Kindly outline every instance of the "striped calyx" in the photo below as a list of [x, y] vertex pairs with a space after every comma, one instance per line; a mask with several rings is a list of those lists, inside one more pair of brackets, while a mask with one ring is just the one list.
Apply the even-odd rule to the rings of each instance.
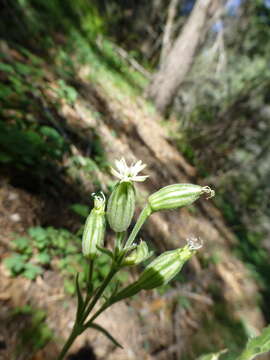
[[135, 189], [132, 182], [118, 182], [110, 196], [108, 201], [107, 212], [107, 218], [111, 228], [116, 232], [122, 232], [126, 230], [129, 226], [133, 217], [135, 209]]
[[101, 196], [94, 195], [94, 207], [87, 218], [82, 238], [82, 249], [83, 255], [89, 258], [89, 259], [93, 259], [99, 252], [96, 246], [102, 246], [104, 241], [106, 224], [105, 213], [105, 197], [103, 193], [101, 193]]
[[196, 251], [196, 250], [187, 245], [185, 247], [174, 250], [168, 251], [163, 253], [151, 262], [145, 269], [138, 279], [137, 284], [141, 289], [152, 289], [166, 284], [179, 273], [183, 266], [186, 261], [189, 260]]
[[202, 247], [202, 241], [194, 237], [187, 239], [187, 244], [185, 247], [165, 252], [159, 256], [148, 265], [140, 276], [137, 281], [129, 285], [111, 298], [111, 304], [132, 296], [144, 289], [145, 290], [152, 289], [166, 284], [175, 276], [179, 273], [186, 261], [190, 259], [197, 250]]
[[201, 195], [206, 194], [208, 199], [215, 195], [214, 191], [207, 186], [203, 187], [198, 185], [188, 184], [173, 184], [160, 189], [156, 192], [149, 196], [148, 201], [151, 208], [153, 212], [161, 210], [178, 208], [189, 205], [198, 199]]
[[149, 251], [148, 247], [145, 241], [141, 241], [137, 246], [135, 250], [134, 250], [124, 259], [123, 266], [132, 266], [137, 265], [147, 259], [152, 255], [152, 251]]

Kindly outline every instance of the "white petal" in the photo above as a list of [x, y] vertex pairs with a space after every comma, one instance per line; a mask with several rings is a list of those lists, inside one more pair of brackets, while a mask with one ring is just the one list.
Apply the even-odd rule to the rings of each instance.
[[133, 181], [143, 182], [144, 181], [150, 176], [148, 175], [144, 176], [134, 176], [130, 179]]
[[112, 174], [116, 177], [120, 179], [122, 178], [122, 175], [117, 171], [113, 168], [111, 166], [110, 170]]
[[115, 163], [117, 169], [121, 174], [123, 171], [123, 164], [121, 160], [116, 160]]
[[122, 159], [120, 160], [123, 168], [126, 169], [128, 168], [126, 161], [124, 158], [120, 158]]
[[134, 165], [132, 166], [131, 170], [132, 174], [136, 175], [135, 176], [146, 167], [146, 164], [143, 164], [141, 160], [139, 161]]
[[116, 169], [112, 168], [111, 169], [111, 173], [115, 176], [121, 180], [121, 182], [130, 181], [137, 181], [141, 182], [145, 180], [148, 176], [137, 176], [138, 173], [143, 170], [146, 166], [147, 165], [143, 164], [141, 160], [138, 161], [131, 166], [128, 166], [125, 159], [121, 158], [120, 160], [115, 160], [115, 165]]

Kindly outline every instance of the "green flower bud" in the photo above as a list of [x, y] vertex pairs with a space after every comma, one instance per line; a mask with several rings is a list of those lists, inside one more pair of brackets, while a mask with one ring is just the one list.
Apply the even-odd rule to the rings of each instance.
[[193, 237], [187, 240], [188, 244], [184, 247], [179, 249], [174, 250], [165, 252], [158, 257], [149, 264], [142, 273], [137, 281], [129, 285], [111, 298], [111, 304], [132, 296], [138, 293], [143, 289], [152, 289], [157, 287], [168, 283], [173, 277], [177, 275], [182, 268], [185, 262], [190, 259], [197, 250], [202, 247], [202, 243], [200, 239], [199, 239]]
[[188, 243], [185, 247], [165, 252], [152, 261], [145, 269], [138, 279], [137, 284], [141, 289], [152, 289], [166, 284], [179, 273], [186, 261], [190, 259], [197, 249], [201, 248], [201, 244], [198, 244], [194, 238], [188, 241]]
[[135, 188], [131, 182], [119, 182], [115, 187], [108, 201], [107, 214], [107, 218], [111, 228], [116, 232], [121, 232], [126, 231], [129, 226], [133, 217], [135, 209]]
[[183, 207], [191, 204], [199, 198], [202, 194], [207, 194], [209, 199], [215, 195], [215, 192], [208, 187], [209, 186], [202, 187], [198, 185], [188, 184], [174, 184], [165, 187], [156, 192], [149, 196], [148, 201], [151, 208], [153, 212], [161, 210], [169, 209], [173, 209]]
[[136, 249], [130, 253], [130, 255], [125, 258], [123, 264], [123, 266], [132, 266], [137, 265], [145, 260], [151, 256], [153, 252], [149, 251], [148, 247], [145, 241], [141, 241], [139, 245], [137, 245]]
[[94, 207], [91, 211], [86, 221], [82, 238], [82, 249], [83, 255], [91, 259], [93, 259], [99, 252], [96, 246], [102, 246], [104, 241], [106, 223], [105, 214], [105, 197], [103, 193], [101, 193], [101, 196], [94, 195]]

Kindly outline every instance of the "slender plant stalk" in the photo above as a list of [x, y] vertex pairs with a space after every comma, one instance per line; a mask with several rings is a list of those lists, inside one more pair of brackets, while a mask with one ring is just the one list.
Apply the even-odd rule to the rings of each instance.
[[118, 293], [117, 295], [112, 297], [113, 298], [108, 299], [108, 301], [104, 304], [101, 307], [89, 320], [88, 323], [90, 324], [94, 322], [94, 321], [98, 316], [112, 305], [119, 301], [123, 300], [125, 298], [132, 296], [131, 293], [131, 292], [135, 294], [140, 290], [140, 288], [137, 283], [135, 283], [130, 285], [129, 285]]
[[93, 272], [94, 266], [94, 259], [90, 259], [89, 261], [89, 265], [87, 281], [87, 297], [90, 296], [91, 296], [93, 288], [92, 283]]
[[111, 269], [107, 276], [104, 280], [102, 284], [95, 295], [93, 299], [90, 303], [85, 312], [84, 316], [82, 317], [82, 321], [85, 321], [88, 316], [102, 295], [107, 286], [114, 276], [119, 269], [120, 268], [116, 268], [112, 265]]
[[76, 332], [76, 325], [75, 323], [73, 329], [62, 350], [57, 359], [58, 360], [63, 360], [69, 349], [79, 334], [77, 330]]
[[[83, 307], [83, 313], [81, 317], [79, 317], [81, 321], [75, 323], [73, 329], [62, 350], [60, 354], [56, 360], [63, 360], [67, 352], [75, 340], [81, 333], [84, 328], [84, 324], [83, 324], [94, 307], [102, 295], [104, 291], [112, 279], [119, 269], [113, 263], [110, 271], [104, 280], [102, 284], [94, 296], [91, 302], [89, 303], [90, 298], [87, 296], [84, 302]], [[90, 281], [92, 279], [93, 263], [92, 261], [89, 266], [89, 275], [88, 280]], [[87, 325], [90, 325], [92, 321], [90, 322], [88, 321]], [[89, 288], [89, 282], [86, 287]], [[101, 313], [100, 311], [98, 315]]]
[[117, 233], [116, 238], [116, 243], [115, 241], [116, 246], [115, 246], [118, 250], [122, 249], [122, 245], [125, 237], [126, 235], [126, 231], [122, 232]]
[[126, 249], [131, 246], [136, 237], [142, 226], [146, 220], [151, 214], [151, 210], [149, 206], [150, 205], [146, 205], [141, 212], [139, 217], [131, 233], [128, 238], [124, 248]]

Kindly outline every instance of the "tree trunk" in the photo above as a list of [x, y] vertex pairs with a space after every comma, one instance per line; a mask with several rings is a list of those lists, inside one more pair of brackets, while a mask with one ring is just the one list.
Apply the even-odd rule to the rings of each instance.
[[162, 68], [166, 58], [169, 53], [170, 50], [172, 45], [172, 40], [173, 30], [174, 20], [176, 15], [177, 9], [177, 7], [179, 0], [171, 0], [168, 8], [168, 12], [167, 19], [164, 30], [160, 60], [160, 67]]
[[207, 33], [202, 31], [206, 25], [209, 9], [214, 0], [197, 0], [191, 13], [182, 31], [176, 40], [167, 58], [158, 72], [155, 74], [148, 90], [149, 97], [153, 99], [157, 108], [161, 113], [165, 113], [169, 106], [170, 106], [177, 91], [191, 67], [196, 50], [201, 41], [202, 35]]

